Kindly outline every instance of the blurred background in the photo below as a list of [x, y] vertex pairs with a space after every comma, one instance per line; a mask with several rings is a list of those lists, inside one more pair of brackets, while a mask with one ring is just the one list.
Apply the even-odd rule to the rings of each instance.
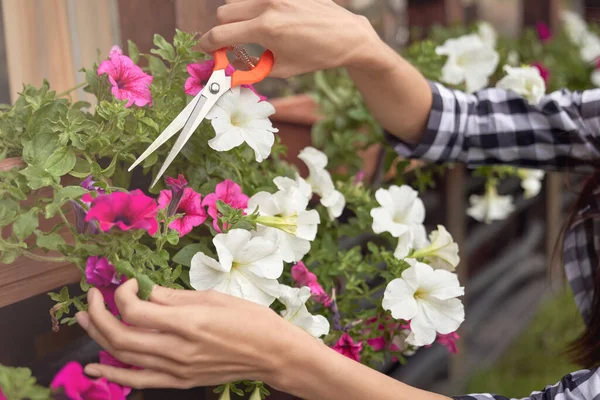
[[[495, 392], [511, 397], [521, 397], [554, 382], [575, 369], [563, 354], [566, 344], [582, 331], [582, 323], [563, 277], [559, 252], [553, 253], [563, 217], [578, 188], [580, 177], [555, 174], [548, 174], [542, 194], [532, 199], [516, 198], [516, 211], [506, 220], [487, 225], [470, 220], [465, 213], [469, 194], [482, 192], [483, 180], [458, 166], [435, 178], [435, 189], [427, 189], [423, 195], [428, 213], [428, 224], [445, 223], [460, 245], [462, 262], [458, 270], [467, 291], [465, 302], [467, 311], [458, 354], [450, 356], [444, 348], [434, 346], [420, 351], [403, 366], [392, 363], [381, 366], [381, 371], [410, 384], [449, 395], [471, 392]], [[176, 29], [202, 33], [215, 24], [215, 11], [224, 0], [1, 0], [0, 23], [0, 102], [10, 104], [25, 83], [39, 86], [46, 78], [59, 93], [85, 81], [80, 69], [106, 57], [115, 43], [126, 49], [128, 40], [134, 41], [142, 53], [149, 52], [155, 32], [171, 40]], [[68, 265], [48, 265], [20, 259], [14, 264], [0, 266], [0, 364], [30, 367], [43, 384], [47, 384], [56, 370], [68, 360], [95, 356], [97, 349], [77, 327], [61, 328], [59, 332], [52, 332], [48, 311], [54, 305], [45, 293], [69, 283], [73, 294], [78, 291], [79, 271]], [[398, 51], [426, 35], [437, 26], [463, 26], [485, 19], [503, 35], [515, 37], [541, 21], [556, 28], [560, 11], [568, 6], [592, 22], [600, 17], [600, 1], [522, 0], [337, 0], [339, 4], [368, 17], [383, 39]], [[283, 138], [306, 138], [310, 144], [311, 130], [316, 121], [314, 102], [304, 95], [314, 87], [313, 76], [286, 81], [269, 79], [258, 88], [278, 106], [273, 119]], [[134, 394], [135, 398], [154, 399], [216, 399], [210, 389], [200, 388], [193, 391], [147, 391]], [[380, 173], [379, 151], [375, 150], [360, 154], [375, 176]], [[519, 181], [504, 181], [501, 191], [507, 195], [518, 191]], [[71, 93], [72, 100], [90, 100], [82, 89]], [[292, 161], [303, 143], [296, 148], [290, 146], [289, 156]], [[554, 265], [553, 273], [548, 273], [548, 264]], [[281, 394], [272, 398], [290, 398]]]

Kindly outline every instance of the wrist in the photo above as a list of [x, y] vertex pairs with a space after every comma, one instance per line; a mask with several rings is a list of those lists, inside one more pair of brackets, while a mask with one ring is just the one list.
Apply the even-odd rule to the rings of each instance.
[[361, 21], [359, 25], [363, 27], [358, 29], [359, 37], [355, 49], [343, 67], [346, 67], [351, 74], [355, 73], [380, 74], [393, 69], [398, 66], [398, 60], [401, 56], [391, 48], [380, 38], [367, 19], [363, 17], [358, 17]]
[[329, 350], [326, 345], [299, 328], [286, 321], [286, 327], [278, 331], [277, 340], [270, 355], [271, 359], [270, 363], [271, 367], [262, 381], [280, 391], [302, 398], [309, 398], [308, 388], [314, 389], [315, 381], [325, 373], [321, 369], [327, 364], [327, 357], [323, 354]]

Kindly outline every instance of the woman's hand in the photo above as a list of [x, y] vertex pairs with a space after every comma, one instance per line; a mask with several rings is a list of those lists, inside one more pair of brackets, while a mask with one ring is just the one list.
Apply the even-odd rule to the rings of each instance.
[[137, 296], [138, 285], [136, 279], [131, 279], [116, 291], [115, 300], [125, 324], [113, 316], [105, 307], [101, 293], [95, 289], [91, 289], [88, 295], [89, 311], [77, 313], [76, 318], [79, 323], [97, 343], [122, 362], [144, 368], [140, 370], [116, 368], [108, 365], [92, 364], [86, 366], [85, 372], [92, 376], [102, 376], [111, 381], [134, 388], [186, 388], [198, 386], [216, 385], [243, 379], [258, 380], [277, 385], [278, 371], [284, 371], [285, 357], [277, 358], [277, 354], [284, 354], [292, 342], [297, 345], [305, 341], [318, 343], [315, 339], [288, 322], [266, 307], [212, 291], [203, 292], [176, 290], [155, 286], [149, 301], [142, 301]]
[[352, 13], [330, 0], [226, 0], [226, 4], [217, 9], [217, 17], [221, 25], [212, 29], [202, 36], [200, 44], [204, 51], [210, 52], [233, 44], [257, 43], [273, 51], [276, 61], [272, 75], [283, 78], [318, 70], [369, 63], [385, 45], [380, 40], [367, 19]]

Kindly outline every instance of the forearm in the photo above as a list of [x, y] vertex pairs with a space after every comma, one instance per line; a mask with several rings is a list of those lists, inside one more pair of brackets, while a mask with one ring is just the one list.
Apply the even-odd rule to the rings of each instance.
[[306, 400], [336, 400], [340, 399], [353, 400], [375, 399], [382, 400], [448, 400], [447, 397], [413, 388], [346, 357], [338, 353], [312, 338], [308, 340], [296, 340], [294, 347], [289, 347], [283, 356], [279, 377], [273, 382], [277, 388]]
[[360, 92], [369, 110], [385, 129], [402, 140], [411, 143], [418, 143], [425, 129], [432, 103], [432, 94], [429, 84], [419, 71], [377, 37], [367, 38], [368, 43], [359, 57], [346, 67]]

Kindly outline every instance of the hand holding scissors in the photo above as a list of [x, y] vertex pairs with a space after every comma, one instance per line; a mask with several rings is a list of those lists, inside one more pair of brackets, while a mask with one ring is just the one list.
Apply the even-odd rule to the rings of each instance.
[[129, 172], [154, 152], [168, 140], [181, 130], [181, 133], [151, 185], [153, 187], [180, 152], [217, 101], [230, 89], [245, 84], [253, 84], [261, 81], [268, 76], [274, 64], [274, 57], [271, 51], [265, 51], [254, 68], [248, 71], [235, 71], [230, 77], [224, 72], [229, 64], [225, 47], [213, 53], [215, 63], [212, 75], [202, 90], [190, 102], [182, 111], [132, 165], [129, 169]]

